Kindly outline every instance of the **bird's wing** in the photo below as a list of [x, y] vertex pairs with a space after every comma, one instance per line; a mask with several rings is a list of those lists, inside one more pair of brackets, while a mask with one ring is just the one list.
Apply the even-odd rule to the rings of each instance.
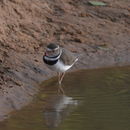
[[71, 52], [66, 49], [65, 50], [63, 47], [62, 52], [60, 59], [63, 63], [63, 64], [68, 65], [72, 65], [75, 61], [77, 58], [74, 54], [74, 53]]

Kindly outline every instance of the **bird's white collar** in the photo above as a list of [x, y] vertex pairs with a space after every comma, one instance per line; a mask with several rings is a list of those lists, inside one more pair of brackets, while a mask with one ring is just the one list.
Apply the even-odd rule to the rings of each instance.
[[54, 57], [49, 57], [45, 55], [44, 57], [45, 59], [50, 61], [54, 61], [59, 59], [62, 53], [62, 49], [61, 48], [60, 53], [58, 56]]

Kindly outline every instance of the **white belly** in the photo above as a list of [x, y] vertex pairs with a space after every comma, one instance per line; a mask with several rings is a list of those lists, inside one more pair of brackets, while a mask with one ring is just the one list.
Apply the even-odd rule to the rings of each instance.
[[59, 72], [64, 72], [71, 68], [73, 64], [71, 65], [64, 65], [59, 59], [58, 62], [56, 64], [51, 66], [52, 65], [48, 65], [48, 69], [49, 68], [54, 71]]

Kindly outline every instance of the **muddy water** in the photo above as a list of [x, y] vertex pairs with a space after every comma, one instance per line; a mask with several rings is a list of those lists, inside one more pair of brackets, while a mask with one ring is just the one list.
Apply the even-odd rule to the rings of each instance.
[[0, 130], [52, 130], [50, 129], [57, 130], [130, 130], [130, 67], [123, 68], [116, 68], [106, 69], [79, 71], [74, 73], [70, 73], [66, 75], [62, 86], [64, 90], [64, 95], [58, 92], [58, 88], [57, 81], [56, 77], [44, 82], [43, 83], [39, 94], [35, 97], [33, 102], [22, 110], [14, 112], [10, 117], [10, 118], [0, 123]]

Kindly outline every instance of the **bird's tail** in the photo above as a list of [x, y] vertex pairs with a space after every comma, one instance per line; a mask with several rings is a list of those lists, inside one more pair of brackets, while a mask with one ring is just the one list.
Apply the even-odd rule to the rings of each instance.
[[77, 57], [71, 66], [73, 66], [78, 60], [78, 59]]
[[74, 62], [77, 62], [79, 58], [76, 58]]

